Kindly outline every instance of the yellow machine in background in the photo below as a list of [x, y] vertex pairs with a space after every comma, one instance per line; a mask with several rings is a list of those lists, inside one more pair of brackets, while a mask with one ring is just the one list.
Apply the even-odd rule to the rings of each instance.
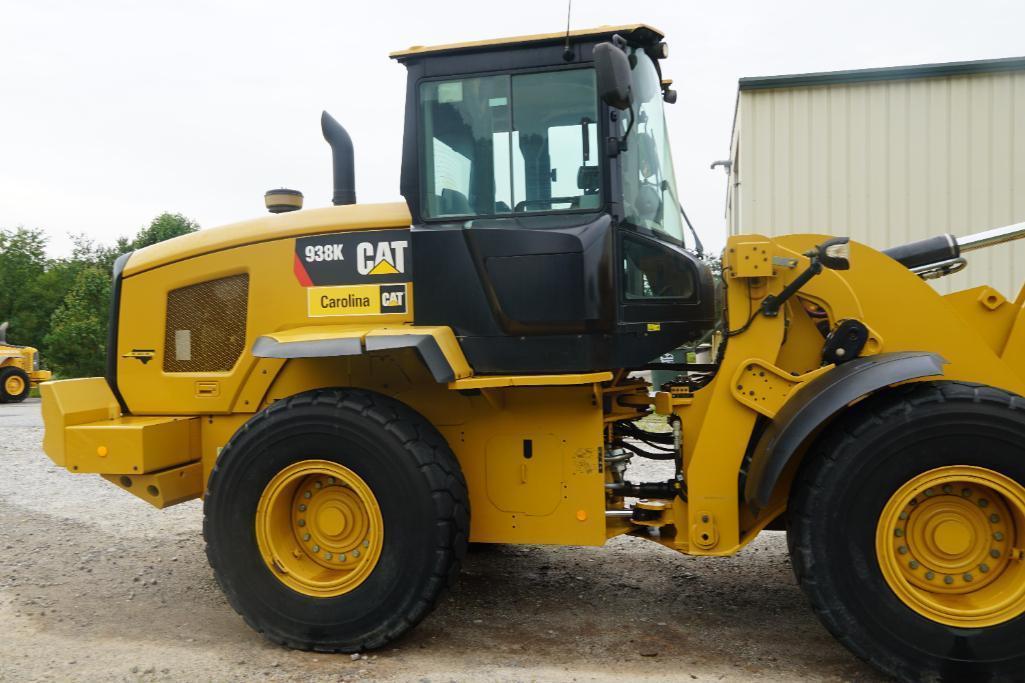
[[[733, 555], [765, 529], [787, 529], [795, 572], [819, 617], [843, 643], [884, 672], [908, 680], [1015, 678], [1025, 663], [1025, 357], [1025, 291], [1012, 301], [987, 286], [940, 297], [924, 280], [964, 267], [962, 252], [1025, 235], [1023, 225], [962, 239], [945, 236], [884, 251], [824, 235], [733, 236], [721, 256], [721, 276], [685, 237], [661, 106], [676, 99], [658, 64], [669, 52], [657, 30], [640, 25], [410, 50], [392, 55], [409, 69], [400, 204], [355, 205], [351, 140], [326, 113], [321, 126], [335, 153], [335, 207], [304, 210], [298, 191], [272, 190], [265, 201], [275, 215], [188, 235], [123, 256], [116, 263], [107, 377], [44, 383], [45, 451], [71, 472], [98, 474], [158, 508], [203, 496], [208, 559], [232, 606], [271, 640], [304, 650], [351, 651], [382, 647], [422, 619], [457, 572], [468, 542], [598, 545], [626, 533], [692, 555]], [[660, 364], [650, 359], [714, 331], [721, 343], [714, 364]], [[627, 479], [633, 457], [666, 460], [674, 474], [661, 482]], [[630, 370], [660, 368], [680, 373], [659, 388], [630, 376]], [[665, 419], [665, 431], [648, 431], [636, 422], [647, 415]]]
[[11, 403], [24, 401], [29, 395], [31, 389], [37, 387], [39, 383], [51, 379], [51, 371], [40, 369], [40, 358], [38, 350], [32, 347], [8, 344], [6, 340], [7, 322], [2, 322], [0, 326], [0, 403]]

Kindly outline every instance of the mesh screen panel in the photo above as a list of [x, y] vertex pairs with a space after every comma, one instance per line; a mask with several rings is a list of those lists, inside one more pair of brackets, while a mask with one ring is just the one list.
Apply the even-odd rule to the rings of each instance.
[[242, 352], [245, 345], [249, 274], [241, 274], [209, 281], [173, 290], [168, 295], [163, 366], [164, 372], [195, 372], [230, 371]]

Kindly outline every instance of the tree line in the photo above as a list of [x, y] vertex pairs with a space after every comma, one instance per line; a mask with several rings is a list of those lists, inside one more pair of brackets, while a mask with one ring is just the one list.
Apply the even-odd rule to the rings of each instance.
[[72, 236], [73, 248], [70, 257], [50, 258], [46, 253], [48, 238], [42, 230], [19, 227], [11, 229], [0, 228], [0, 321], [9, 321], [8, 343], [32, 346], [40, 350], [43, 365], [62, 377], [98, 376], [104, 374], [105, 352], [112, 285], [111, 269], [118, 256], [199, 229], [198, 224], [180, 214], [164, 212], [155, 218], [132, 238], [121, 237], [112, 245], [99, 244], [83, 235]]

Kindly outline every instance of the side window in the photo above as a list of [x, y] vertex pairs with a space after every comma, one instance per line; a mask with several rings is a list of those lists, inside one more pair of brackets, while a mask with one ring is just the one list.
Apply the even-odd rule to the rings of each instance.
[[495, 170], [501, 161], [495, 151], [508, 146], [501, 138], [509, 136], [509, 97], [510, 76], [493, 76], [438, 82], [428, 82], [421, 86], [421, 123], [424, 135], [421, 147], [421, 170], [423, 177], [426, 214], [433, 217], [487, 215], [495, 213]]
[[469, 217], [566, 210], [595, 209], [601, 206], [595, 73], [592, 69], [567, 70], [425, 82], [420, 89], [421, 163], [424, 214], [428, 217]]
[[594, 71], [587, 69], [517, 75], [512, 77], [513, 121], [516, 135], [514, 153], [518, 152], [521, 162], [514, 170], [513, 189], [514, 211], [546, 211], [561, 209], [597, 208], [600, 204], [600, 179], [598, 167], [596, 86]]
[[622, 242], [623, 294], [627, 301], [667, 299], [692, 299], [695, 295], [695, 274], [691, 265], [683, 257], [673, 258], [674, 253], [664, 245], [639, 238], [624, 235]]

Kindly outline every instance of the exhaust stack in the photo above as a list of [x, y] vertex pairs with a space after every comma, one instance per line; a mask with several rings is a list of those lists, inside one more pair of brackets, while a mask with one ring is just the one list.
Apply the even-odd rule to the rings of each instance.
[[346, 129], [324, 110], [321, 119], [321, 125], [324, 138], [330, 145], [332, 149], [333, 165], [333, 182], [334, 186], [332, 201], [334, 205], [356, 204], [354, 168], [354, 155], [352, 141]]

